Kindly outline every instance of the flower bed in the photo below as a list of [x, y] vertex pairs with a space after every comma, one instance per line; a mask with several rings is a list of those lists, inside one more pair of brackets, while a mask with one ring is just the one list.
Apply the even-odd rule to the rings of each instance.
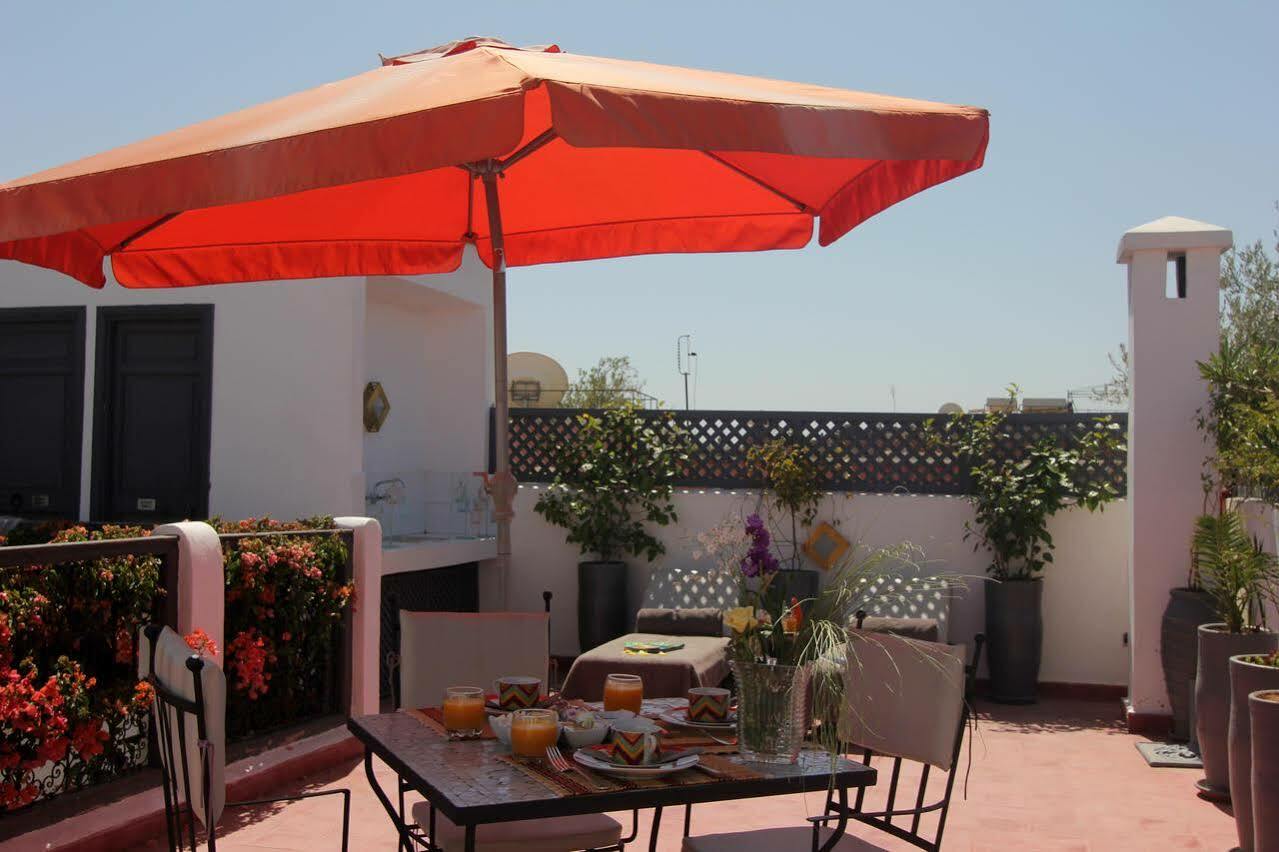
[[[119, 776], [146, 763], [150, 689], [136, 677], [135, 642], [140, 627], [152, 618], [161, 589], [159, 557], [125, 555], [59, 565], [32, 565], [0, 571], [0, 810], [15, 810], [43, 798]], [[140, 527], [108, 526], [91, 531], [81, 526], [62, 527], [51, 539], [56, 543], [139, 537], [150, 534]]]
[[238, 739], [341, 711], [341, 625], [355, 593], [347, 570], [349, 551], [341, 534], [332, 531], [332, 518], [311, 518], [289, 524], [264, 518], [232, 522], [213, 521], [222, 538], [227, 587], [225, 625], [225, 662], [228, 681], [227, 733], [230, 739]]

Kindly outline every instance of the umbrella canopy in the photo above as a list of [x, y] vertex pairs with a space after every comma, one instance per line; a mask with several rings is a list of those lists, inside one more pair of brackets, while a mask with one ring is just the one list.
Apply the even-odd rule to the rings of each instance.
[[493, 265], [484, 186], [477, 171], [457, 166], [517, 157], [500, 171], [507, 266], [663, 252], [721, 252], [803, 247], [819, 218], [823, 246], [898, 200], [982, 165], [989, 122], [984, 110], [720, 73], [563, 53], [556, 47], [517, 49], [496, 40], [470, 39], [389, 60], [375, 70], [0, 185], [0, 256], [56, 269], [96, 287], [104, 283], [102, 259], [109, 256], [117, 281], [128, 287], [163, 287], [324, 276], [439, 273], [456, 269], [467, 242]]
[[820, 221], [819, 241], [827, 245], [872, 215], [923, 189], [981, 167], [989, 135], [985, 110], [727, 74], [563, 53], [555, 46], [518, 49], [497, 40], [474, 38], [391, 59], [373, 71], [84, 159], [0, 186], [0, 256], [54, 269], [95, 287], [104, 285], [103, 260], [109, 256], [115, 278], [127, 287], [165, 287], [332, 276], [409, 275], [453, 271], [470, 243], [492, 270], [497, 471], [490, 485], [498, 528], [498, 555], [505, 562], [516, 482], [508, 470], [505, 267], [651, 253], [747, 251], [803, 247]]

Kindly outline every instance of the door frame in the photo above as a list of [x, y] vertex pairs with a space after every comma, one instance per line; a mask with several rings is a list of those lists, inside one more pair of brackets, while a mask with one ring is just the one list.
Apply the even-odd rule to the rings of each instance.
[[91, 464], [90, 519], [101, 520], [107, 498], [108, 465], [111, 419], [107, 414], [111, 396], [110, 359], [116, 328], [121, 322], [140, 319], [193, 320], [200, 326], [202, 340], [198, 341], [197, 362], [201, 371], [207, 378], [203, 395], [198, 399], [205, 415], [196, 426], [199, 431], [195, 441], [200, 464], [202, 486], [196, 500], [197, 516], [190, 520], [207, 520], [209, 502], [212, 410], [214, 305], [210, 303], [192, 304], [125, 306], [102, 306], [97, 308], [94, 378], [94, 408]]
[[[74, 450], [71, 445], [70, 434], [64, 447], [64, 463], [71, 479], [72, 506], [69, 512], [70, 519], [80, 519], [82, 486], [84, 440], [84, 408], [86, 399], [85, 374], [85, 338], [87, 308], [81, 306], [53, 306], [0, 308], [0, 320], [6, 322], [41, 322], [70, 320], [72, 337], [72, 387], [78, 387], [78, 393], [74, 393], [67, 414], [71, 421], [71, 431], [74, 436]], [[24, 508], [22, 514], [44, 517], [65, 514], [55, 510], [42, 511]]]

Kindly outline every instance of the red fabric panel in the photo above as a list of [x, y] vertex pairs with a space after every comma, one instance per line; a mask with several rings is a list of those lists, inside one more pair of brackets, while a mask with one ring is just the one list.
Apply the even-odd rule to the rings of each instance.
[[414, 275], [452, 272], [459, 267], [462, 256], [461, 244], [335, 241], [299, 244], [281, 243], [124, 252], [112, 255], [112, 267], [117, 280], [126, 287], [139, 288], [183, 287], [207, 284], [368, 275]]

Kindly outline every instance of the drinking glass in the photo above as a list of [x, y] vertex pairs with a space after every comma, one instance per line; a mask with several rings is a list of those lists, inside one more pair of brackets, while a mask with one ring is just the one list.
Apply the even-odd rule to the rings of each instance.
[[547, 748], [556, 744], [559, 737], [559, 726], [558, 715], [555, 710], [536, 708], [516, 710], [512, 715], [511, 724], [511, 746], [514, 754], [527, 757], [545, 757]]
[[638, 715], [642, 712], [643, 684], [641, 676], [628, 674], [610, 674], [606, 677], [603, 696], [604, 711], [627, 710], [631, 711]]
[[458, 686], [446, 688], [442, 709], [444, 726], [450, 737], [461, 739], [481, 736], [486, 719], [485, 700], [482, 688]]

